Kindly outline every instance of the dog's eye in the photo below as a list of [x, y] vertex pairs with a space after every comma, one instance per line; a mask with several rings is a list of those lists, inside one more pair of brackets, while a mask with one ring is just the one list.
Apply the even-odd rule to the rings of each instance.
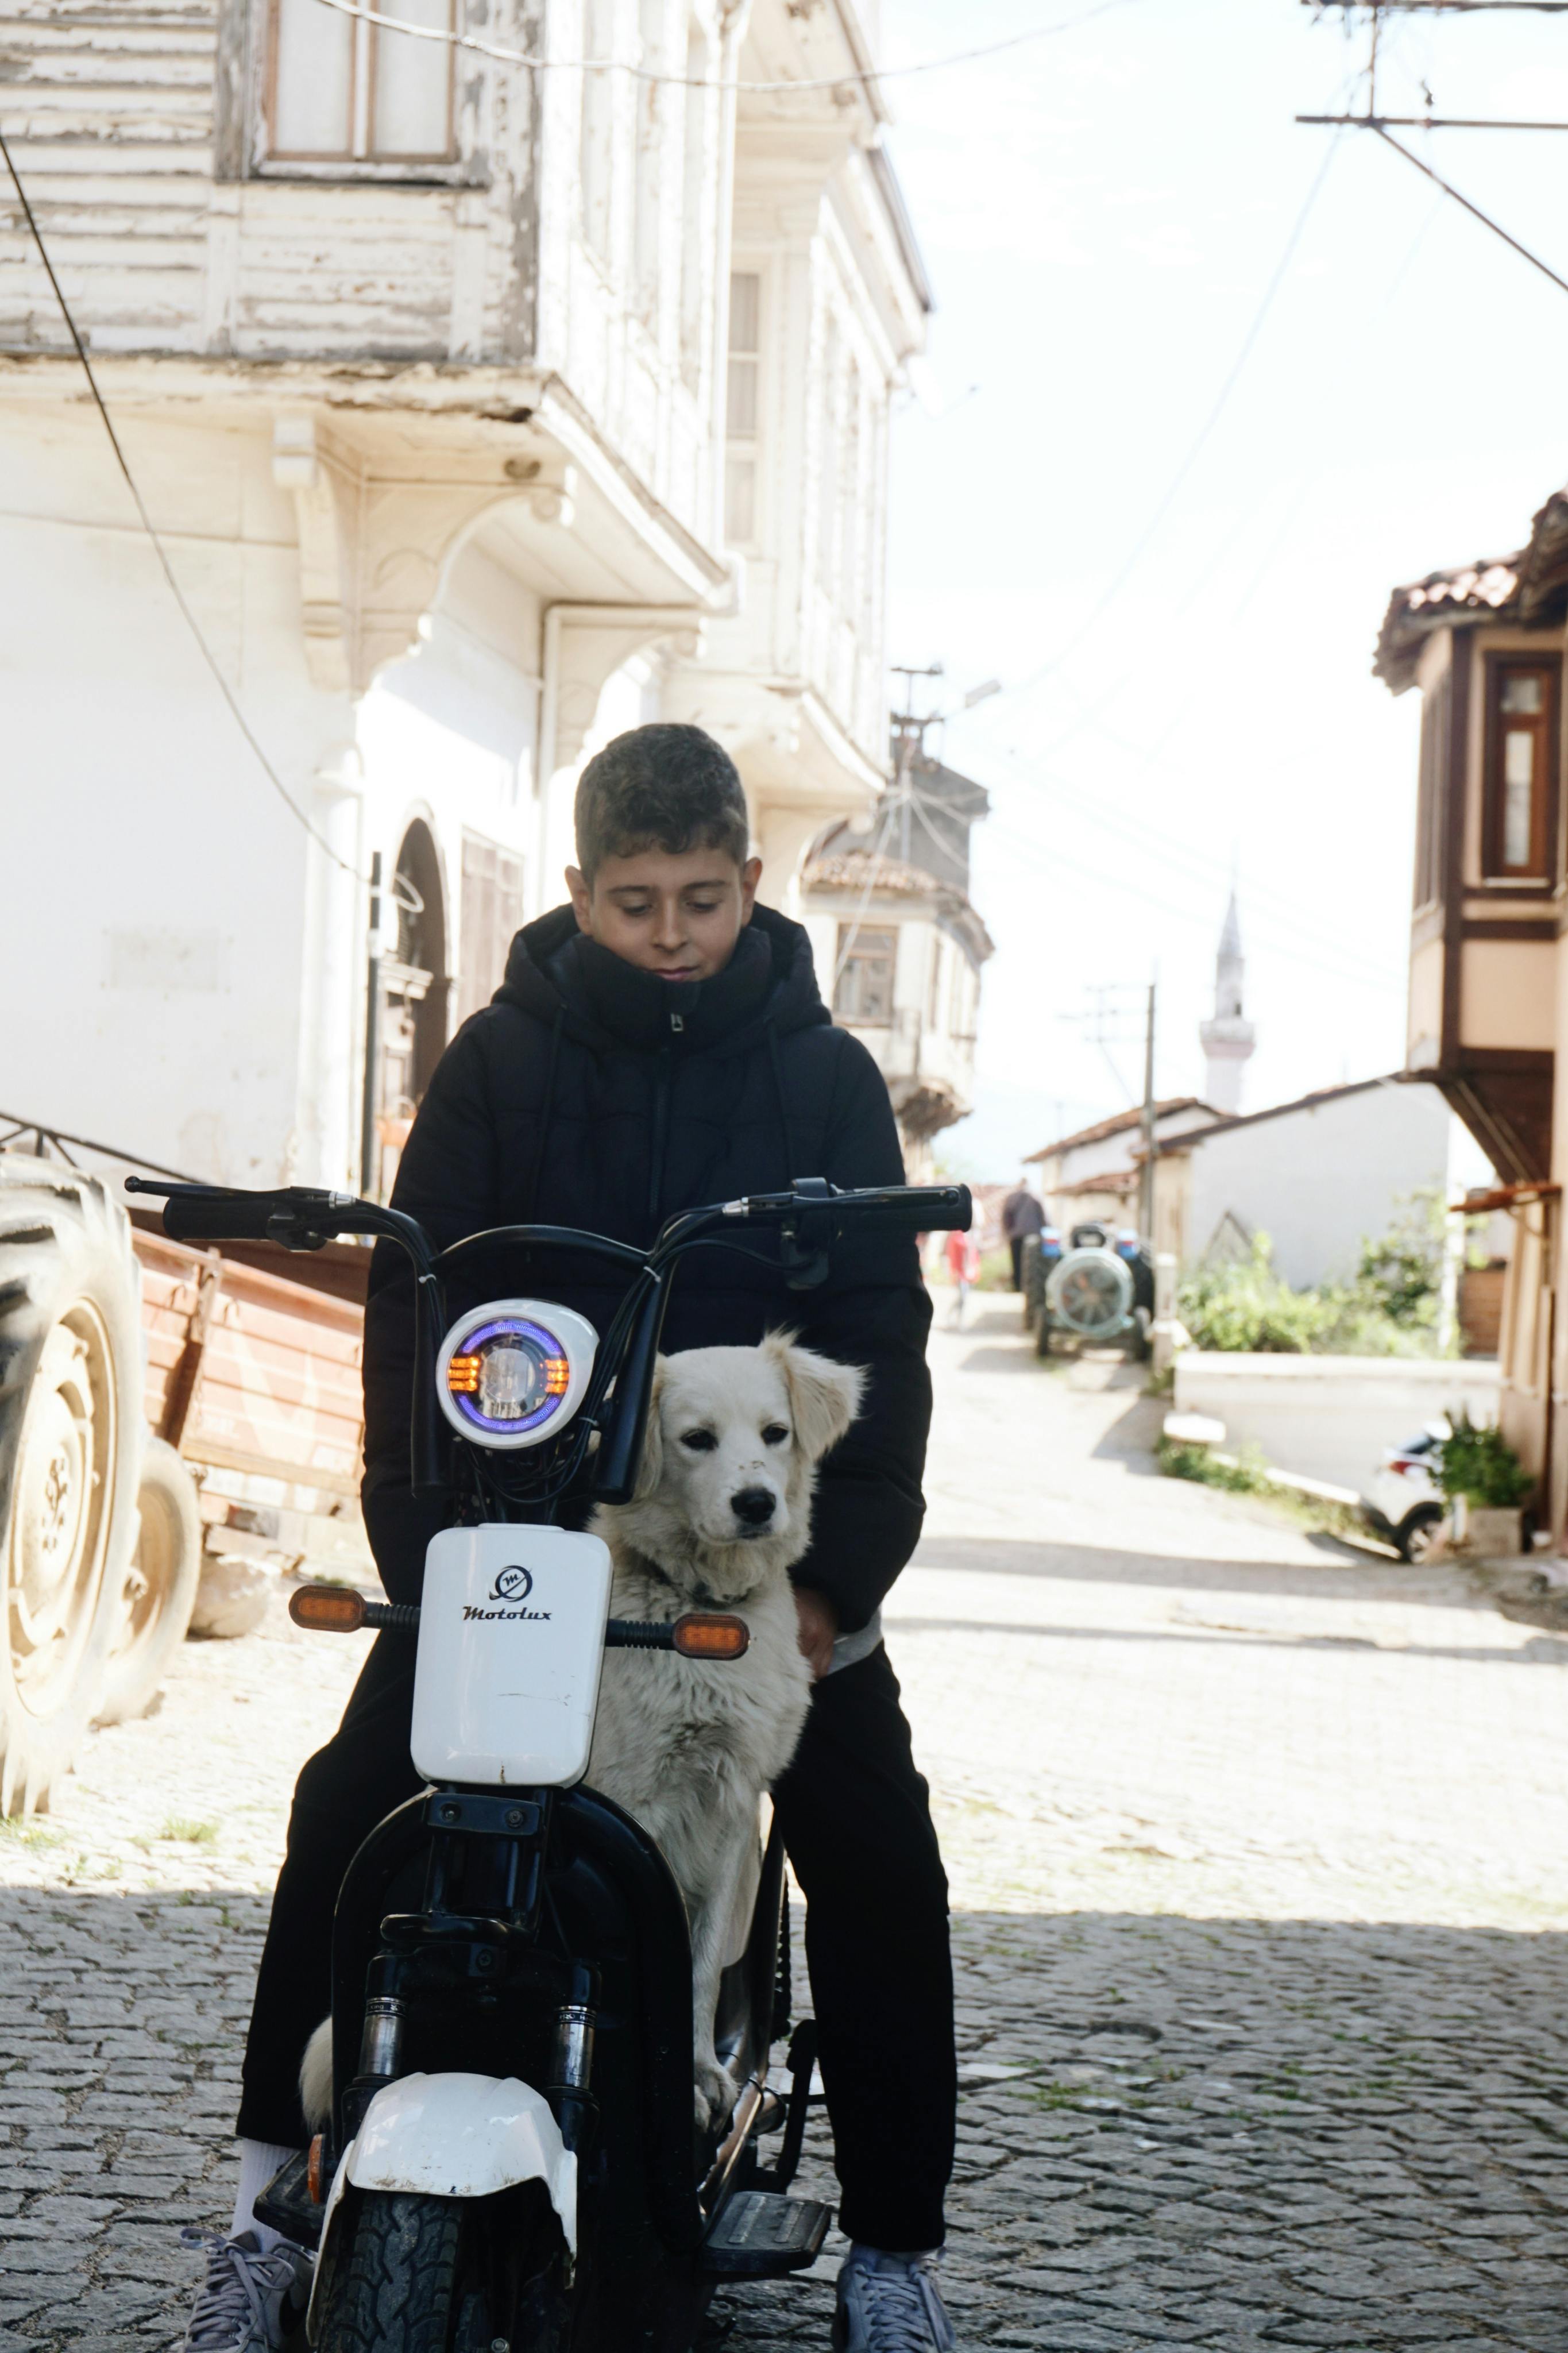
[[761, 1434], [764, 1442], [772, 1447], [780, 1444], [787, 1440], [790, 1434], [787, 1426], [776, 1423], [772, 1423], [763, 1427]]
[[693, 1451], [713, 1451], [718, 1443], [716, 1436], [711, 1430], [699, 1428], [681, 1434], [680, 1443]]

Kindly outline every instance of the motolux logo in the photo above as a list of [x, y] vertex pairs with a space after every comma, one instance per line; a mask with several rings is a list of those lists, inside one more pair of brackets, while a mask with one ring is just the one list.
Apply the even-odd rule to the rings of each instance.
[[490, 1608], [471, 1604], [464, 1605], [463, 1619], [468, 1620], [542, 1622], [551, 1620], [552, 1612], [529, 1609], [524, 1606], [534, 1588], [531, 1571], [521, 1565], [508, 1565], [498, 1571], [488, 1600], [501, 1606]]

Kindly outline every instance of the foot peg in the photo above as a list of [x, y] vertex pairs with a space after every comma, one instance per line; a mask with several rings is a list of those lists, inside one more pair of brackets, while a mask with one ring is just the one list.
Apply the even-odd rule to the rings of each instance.
[[702, 2249], [702, 2269], [708, 2274], [729, 2277], [779, 2277], [810, 2265], [820, 2253], [830, 2221], [830, 2209], [818, 2201], [790, 2198], [774, 2192], [746, 2190], [736, 2193], [724, 2207]]

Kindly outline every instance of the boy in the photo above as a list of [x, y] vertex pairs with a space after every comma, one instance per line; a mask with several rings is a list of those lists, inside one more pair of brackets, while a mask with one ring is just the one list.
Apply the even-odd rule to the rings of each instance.
[[[724, 751], [696, 726], [654, 724], [621, 735], [587, 765], [578, 787], [571, 902], [519, 934], [496, 999], [465, 1025], [438, 1066], [404, 1153], [393, 1198], [445, 1243], [502, 1223], [563, 1223], [646, 1246], [674, 1210], [821, 1175], [844, 1187], [904, 1181], [889, 1096], [870, 1058], [822, 1006], [802, 927], [754, 902], [759, 876], [740, 778]], [[923, 1354], [930, 1314], [911, 1239], [841, 1246], [823, 1287], [794, 1293], [768, 1268], [719, 1252], [694, 1253], [676, 1282], [663, 1345], [753, 1345], [776, 1325], [870, 1374], [862, 1417], [823, 1466], [810, 1550], [795, 1573], [802, 1648], [818, 1680], [802, 1746], [774, 1796], [787, 1848], [807, 1901], [806, 1947], [849, 2253], [840, 2277], [833, 2337], [842, 2353], [951, 2353], [953, 2339], [933, 2275], [953, 2141], [955, 2078], [945, 1878], [877, 1612], [919, 1536], [930, 1391]], [[253, 2199], [305, 2134], [295, 2085], [304, 2042], [329, 2006], [330, 1922], [350, 1856], [379, 1819], [420, 1786], [408, 1754], [414, 1645], [384, 1634], [374, 1648], [336, 1736], [302, 1769], [259, 1976], [240, 2108], [241, 2183], [231, 2240], [216, 2243], [186, 2343], [192, 2353], [258, 2353], [279, 2343], [309, 2284], [306, 2261], [254, 2221]], [[426, 1544], [447, 1514], [416, 1503], [408, 1490], [411, 1289], [398, 1253], [381, 1244], [373, 1263], [365, 1339], [365, 1519], [384, 1587], [395, 1600], [417, 1599]], [[540, 1282], [605, 1331], [619, 1294], [597, 1260], [574, 1271], [556, 1257]], [[509, 1286], [529, 1288], [513, 1256]]]

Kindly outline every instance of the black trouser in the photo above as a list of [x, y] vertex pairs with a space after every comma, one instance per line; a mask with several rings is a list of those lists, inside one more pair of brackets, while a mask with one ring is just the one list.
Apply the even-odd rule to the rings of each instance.
[[[912, 2251], [940, 2245], [953, 2147], [956, 2087], [946, 1884], [923, 1778], [915, 1768], [897, 1681], [884, 1649], [818, 1683], [799, 1750], [774, 1795], [788, 1853], [807, 1902], [806, 1951], [841, 2196], [839, 2225], [847, 2235], [888, 2250]], [[406, 1633], [377, 1638], [334, 1738], [308, 1761], [300, 1776], [260, 1970], [245, 2062], [238, 2134], [287, 2147], [304, 2145], [296, 2080], [305, 2042], [331, 2005], [331, 1926], [338, 1887], [356, 1847], [384, 1816], [422, 1786], [408, 1754], [415, 1643]]]
[[1012, 1277], [1012, 1289], [1016, 1292], [1022, 1290], [1022, 1261], [1024, 1243], [1024, 1236], [1009, 1238]]

